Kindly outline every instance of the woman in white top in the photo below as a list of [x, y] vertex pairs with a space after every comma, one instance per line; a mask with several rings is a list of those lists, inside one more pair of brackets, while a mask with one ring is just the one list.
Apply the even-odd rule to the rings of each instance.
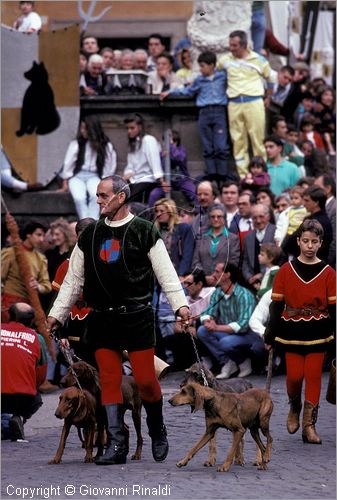
[[89, 116], [80, 121], [78, 137], [70, 143], [66, 154], [62, 171], [60, 175], [63, 180], [63, 184], [62, 191], [70, 191], [74, 201], [79, 219], [87, 217], [99, 218], [99, 208], [96, 202], [96, 189], [99, 182], [102, 178], [113, 175], [116, 170], [116, 153], [109, 139], [105, 134], [99, 121], [95, 116]]
[[127, 157], [127, 165], [124, 170], [123, 179], [130, 183], [131, 195], [132, 201], [147, 203], [151, 191], [160, 185], [166, 193], [169, 188], [169, 184], [165, 182], [161, 163], [160, 152], [160, 144], [154, 136], [145, 133], [144, 128], [144, 123], [141, 115], [134, 113], [123, 120], [127, 129], [129, 145], [129, 151]]

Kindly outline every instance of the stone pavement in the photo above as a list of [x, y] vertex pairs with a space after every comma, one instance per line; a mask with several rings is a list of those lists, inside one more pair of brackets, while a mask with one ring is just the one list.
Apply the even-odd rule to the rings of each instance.
[[[300, 431], [294, 435], [288, 435], [285, 424], [288, 411], [284, 375], [273, 377], [271, 391], [275, 408], [271, 420], [271, 431], [274, 441], [271, 461], [267, 471], [259, 471], [252, 464], [255, 454], [255, 446], [250, 435], [246, 435], [244, 467], [233, 465], [227, 473], [218, 473], [215, 467], [207, 468], [202, 465], [208, 453], [205, 447], [183, 469], [178, 469], [175, 464], [204, 432], [204, 420], [203, 411], [192, 414], [187, 406], [173, 408], [167, 402], [170, 396], [178, 390], [183, 373], [171, 373], [161, 382], [164, 395], [164, 408], [170, 446], [170, 453], [164, 463], [155, 463], [152, 458], [149, 438], [146, 431], [145, 416], [143, 411], [143, 435], [145, 440], [142, 459], [138, 462], [128, 460], [127, 464], [102, 467], [83, 463], [85, 451], [80, 447], [75, 427], [70, 433], [61, 465], [47, 465], [48, 460], [53, 457], [57, 448], [63, 423], [54, 417], [59, 393], [43, 396], [44, 405], [25, 427], [26, 437], [29, 443], [2, 441], [2, 473], [1, 498], [62, 499], [148, 498], [199, 499], [336, 499], [336, 408], [325, 401], [325, 396], [329, 374], [323, 373], [322, 393], [317, 428], [323, 442], [321, 446], [302, 443]], [[228, 431], [221, 429], [217, 432], [218, 452], [218, 464], [223, 462], [228, 450], [231, 436]], [[130, 450], [135, 449], [135, 436], [129, 411], [125, 419], [130, 426]], [[265, 378], [257, 376], [248, 377], [256, 387], [264, 387]]]

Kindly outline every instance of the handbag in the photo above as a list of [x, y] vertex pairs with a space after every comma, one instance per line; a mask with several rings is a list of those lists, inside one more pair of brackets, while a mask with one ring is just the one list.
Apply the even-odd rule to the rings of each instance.
[[329, 377], [328, 388], [327, 386], [326, 400], [330, 403], [335, 405], [336, 403], [336, 358], [332, 361], [331, 368]]

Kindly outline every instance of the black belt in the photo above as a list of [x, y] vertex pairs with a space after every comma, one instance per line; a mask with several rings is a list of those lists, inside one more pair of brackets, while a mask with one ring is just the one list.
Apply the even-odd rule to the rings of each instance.
[[127, 314], [126, 313], [139, 311], [148, 307], [152, 304], [149, 303], [145, 304], [134, 304], [117, 306], [113, 307], [104, 308], [93, 308], [93, 312], [104, 313]]
[[200, 110], [205, 109], [217, 108], [221, 107], [221, 108], [225, 107], [225, 105], [219, 104], [216, 104], [212, 105], [207, 105], [203, 106], [199, 109], [202, 109]]

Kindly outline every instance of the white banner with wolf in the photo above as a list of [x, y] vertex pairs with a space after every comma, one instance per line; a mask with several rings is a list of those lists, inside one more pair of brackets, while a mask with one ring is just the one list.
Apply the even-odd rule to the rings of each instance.
[[1, 88], [2, 120], [2, 145], [9, 160], [16, 173], [26, 182], [39, 182], [45, 186], [53, 180], [62, 167], [64, 157], [68, 144], [76, 135], [79, 117], [79, 27], [75, 26], [55, 31], [26, 34], [18, 32], [2, 25], [1, 36]]

